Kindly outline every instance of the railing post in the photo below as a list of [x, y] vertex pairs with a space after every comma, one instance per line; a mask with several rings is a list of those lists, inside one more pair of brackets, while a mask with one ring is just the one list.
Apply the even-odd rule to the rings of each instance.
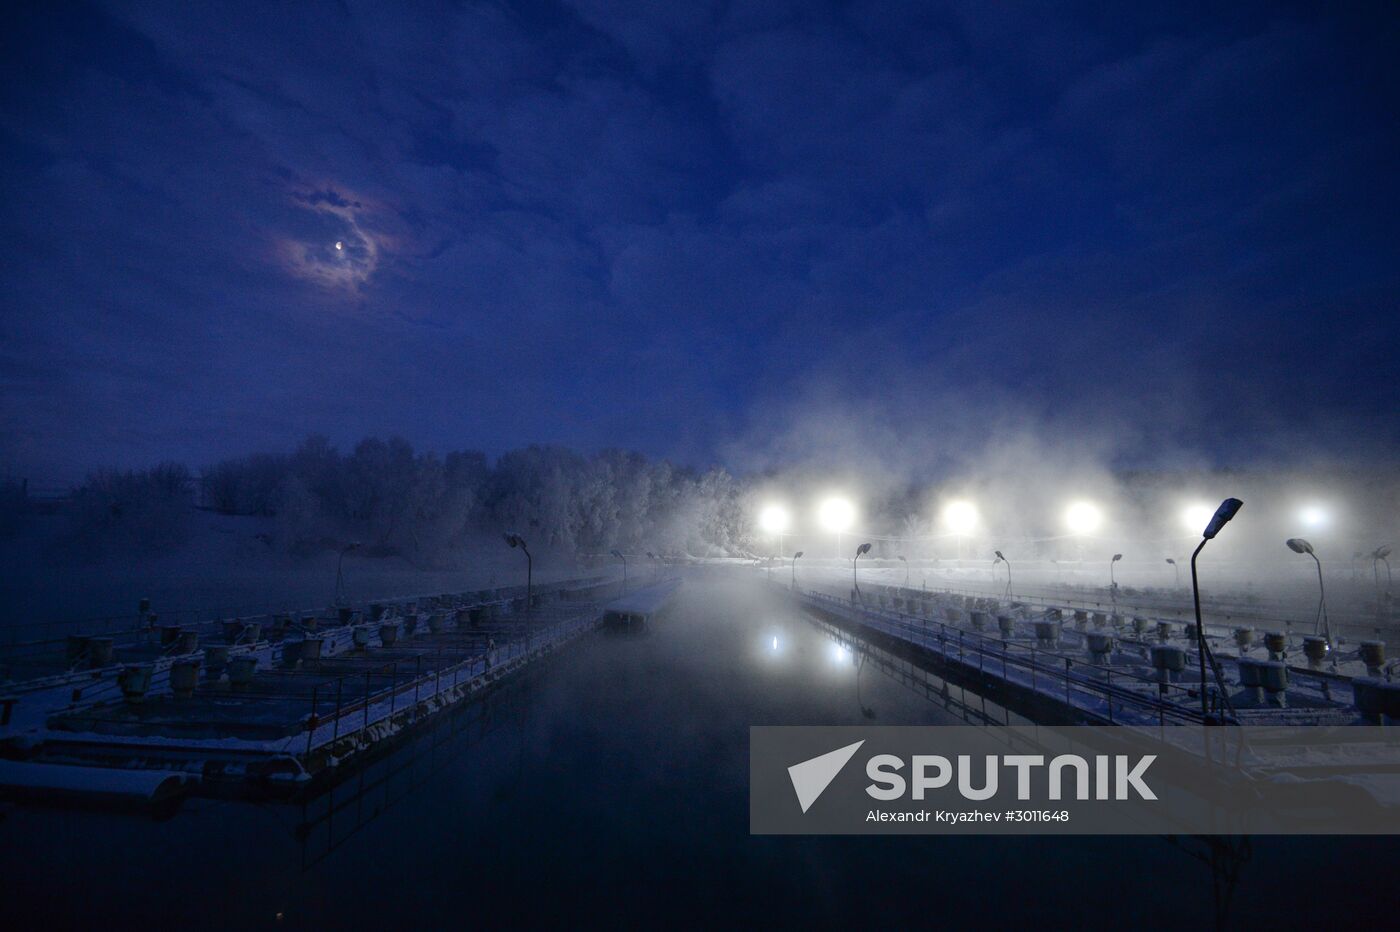
[[419, 690], [421, 678], [421, 654], [416, 654], [415, 659], [414, 698], [414, 719], [416, 720], [418, 714], [419, 702]]
[[1070, 676], [1071, 661], [1069, 658], [1065, 658], [1065, 686], [1066, 704], [1072, 708]]
[[391, 703], [390, 718], [391, 726], [395, 708], [395, 703], [397, 688], [397, 670], [398, 660], [392, 662], [390, 676], [391, 681], [390, 688], [390, 693]]
[[371, 675], [370, 671], [366, 671], [365, 677], [366, 689], [366, 693], [363, 701], [364, 703], [363, 722], [362, 731], [368, 730], [369, 721], [371, 681]]
[[1109, 719], [1110, 723], [1114, 723], [1113, 709], [1112, 682], [1111, 684], [1112, 669], [1106, 671], [1106, 695], [1108, 706]]
[[312, 740], [317, 721], [317, 717], [316, 713], [319, 684], [314, 684], [311, 699], [311, 711], [308, 719], [306, 752], [309, 756], [312, 746]]
[[343, 676], [336, 679], [336, 705], [335, 720], [333, 726], [333, 743], [338, 739], [338, 728], [339, 722], [342, 712], [342, 690], [344, 677]]

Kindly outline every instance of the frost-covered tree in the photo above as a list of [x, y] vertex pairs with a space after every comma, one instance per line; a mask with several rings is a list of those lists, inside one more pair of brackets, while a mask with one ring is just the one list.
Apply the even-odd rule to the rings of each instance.
[[[311, 436], [289, 455], [253, 455], [215, 463], [201, 473], [207, 502], [222, 512], [275, 517], [277, 542], [287, 549], [304, 552], [360, 540], [369, 554], [400, 554], [425, 563], [440, 559], [475, 533], [519, 530], [539, 549], [566, 552], [646, 551], [700, 555], [738, 555], [752, 550], [747, 518], [751, 504], [747, 484], [719, 468], [700, 473], [628, 451], [608, 450], [589, 456], [558, 446], [532, 446], [505, 453], [492, 465], [481, 452], [418, 453], [403, 438], [365, 438], [346, 456], [323, 437]], [[137, 499], [122, 486], [158, 480], [99, 475], [89, 485], [88, 500]]]
[[173, 549], [186, 540], [193, 503], [193, 483], [190, 471], [182, 464], [166, 462], [142, 471], [105, 470], [92, 473], [75, 495], [71, 528], [74, 541], [85, 548], [100, 549], [105, 547], [142, 551], [163, 551]]

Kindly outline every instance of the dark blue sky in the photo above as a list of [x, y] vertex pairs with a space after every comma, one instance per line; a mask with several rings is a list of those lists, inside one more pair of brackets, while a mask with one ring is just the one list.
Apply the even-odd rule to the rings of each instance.
[[985, 3], [656, 3], [581, 0], [556, 4], [39, 4], [5, 13], [0, 111], [0, 471], [71, 478], [87, 467], [287, 448], [313, 430], [345, 444], [367, 433], [400, 433], [421, 447], [503, 449], [530, 442], [611, 445], [748, 469], [838, 443], [863, 449], [968, 445], [995, 433], [1077, 431], [1129, 462], [1151, 463], [1191, 454], [1231, 462], [1305, 447], [1396, 455], [1400, 371], [1396, 7], [1114, 3], [1104, 8]]

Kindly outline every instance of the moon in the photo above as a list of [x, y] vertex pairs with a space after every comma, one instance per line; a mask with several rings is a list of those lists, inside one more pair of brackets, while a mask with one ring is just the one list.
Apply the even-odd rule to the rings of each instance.
[[335, 244], [335, 249], [338, 251], [342, 251], [344, 247], [342, 241], [337, 241]]

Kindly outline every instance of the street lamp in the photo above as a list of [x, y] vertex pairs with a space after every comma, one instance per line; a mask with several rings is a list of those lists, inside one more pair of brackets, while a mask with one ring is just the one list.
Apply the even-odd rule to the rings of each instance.
[[804, 555], [804, 551], [798, 551], [792, 556], [791, 587], [795, 592], [795, 573], [796, 561]]
[[1110, 563], [1110, 588], [1111, 592], [1116, 592], [1117, 587], [1114, 575], [1114, 565], [1121, 560], [1123, 555], [1120, 552], [1112, 556]]
[[1387, 568], [1387, 577], [1386, 592], [1389, 592], [1392, 586], [1392, 581], [1391, 568], [1387, 558], [1392, 553], [1392, 547], [1389, 545], [1384, 545], [1377, 548], [1371, 555], [1378, 593], [1380, 593], [1380, 589], [1378, 568], [1378, 564], [1384, 562]]
[[1181, 517], [1184, 526], [1194, 532], [1209, 522], [1213, 514], [1212, 509], [1207, 505], [1197, 503], [1188, 506], [1182, 510]]
[[610, 554], [616, 557], [622, 562], [623, 570], [623, 581], [622, 592], [625, 596], [627, 589], [627, 561], [621, 550], [613, 549]]
[[1209, 722], [1206, 682], [1206, 661], [1209, 660], [1219, 692], [1227, 707], [1231, 706], [1228, 692], [1224, 686], [1223, 679], [1207, 644], [1202, 620], [1197, 569], [1197, 558], [1208, 542], [1216, 537], [1226, 524], [1236, 515], [1244, 502], [1235, 498], [1227, 498], [1219, 507], [1202, 533], [1202, 539], [1191, 555], [1191, 570], [1196, 627], [1196, 636], [1201, 679], [1200, 697], [1203, 719]]
[[350, 542], [340, 550], [337, 565], [334, 604], [338, 607], [342, 605], [342, 595], [344, 587], [343, 568], [343, 561], [346, 554], [352, 551], [359, 549], [361, 545], [359, 542]]
[[759, 524], [762, 531], [776, 539], [775, 555], [782, 551], [782, 537], [789, 529], [791, 522], [791, 516], [789, 511], [784, 505], [777, 503], [770, 503], [759, 512]]
[[1086, 501], [1080, 501], [1071, 504], [1065, 511], [1064, 520], [1071, 536], [1075, 538], [1075, 557], [1081, 568], [1084, 557], [1084, 537], [1094, 532], [1101, 526], [1103, 518], [1101, 510], [1095, 505]]
[[839, 558], [840, 551], [840, 538], [842, 533], [850, 529], [855, 519], [855, 509], [853, 505], [848, 499], [838, 496], [831, 496], [822, 501], [818, 509], [818, 520], [822, 527], [836, 535], [836, 551]]
[[962, 555], [963, 540], [975, 530], [979, 521], [979, 511], [972, 502], [964, 500], [956, 500], [948, 503], [944, 508], [942, 516], [945, 526], [956, 536], [958, 552], [957, 557], [961, 561]]
[[790, 525], [791, 517], [787, 507], [777, 503], [767, 504], [759, 513], [759, 522], [761, 529], [766, 533], [774, 535], [780, 535], [786, 532]]
[[1313, 547], [1307, 540], [1300, 538], [1291, 538], [1286, 541], [1287, 547], [1295, 553], [1309, 555], [1314, 559], [1318, 574], [1320, 599], [1315, 624], [1314, 635], [1322, 630], [1326, 638], [1329, 649], [1333, 646], [1330, 630], [1330, 622], [1326, 614], [1325, 601], [1325, 591], [1321, 563], [1315, 552]]
[[1299, 509], [1298, 518], [1305, 527], [1312, 529], [1322, 529], [1329, 521], [1329, 515], [1326, 509], [1318, 504], [1309, 504]]
[[528, 550], [525, 540], [518, 533], [508, 532], [503, 535], [506, 542], [512, 549], [519, 547], [527, 558], [527, 595], [526, 602], [527, 612], [533, 607], [532, 590], [532, 558]]
[[902, 555], [897, 555], [896, 559], [905, 564], [905, 577], [904, 586], [907, 590], [909, 586], [909, 567], [907, 559]]
[[871, 543], [866, 542], [857, 547], [853, 561], [853, 585], [856, 596], [859, 596], [858, 579], [857, 575], [858, 559], [869, 552], [871, 548]]
[[1102, 512], [1096, 505], [1083, 501], [1072, 503], [1065, 511], [1065, 522], [1072, 535], [1079, 536], [1091, 534], [1101, 526], [1103, 518]]
[[1009, 599], [1012, 591], [1011, 572], [1009, 561], [1000, 550], [994, 550], [995, 558], [994, 565], [998, 562], [1002, 562], [1007, 566], [1008, 580], [1007, 579], [1006, 595]]
[[1179, 567], [1173, 558], [1166, 558], [1165, 562], [1173, 567], [1175, 576], [1175, 581], [1174, 583], [1175, 587], [1179, 587], [1180, 583], [1179, 574]]

